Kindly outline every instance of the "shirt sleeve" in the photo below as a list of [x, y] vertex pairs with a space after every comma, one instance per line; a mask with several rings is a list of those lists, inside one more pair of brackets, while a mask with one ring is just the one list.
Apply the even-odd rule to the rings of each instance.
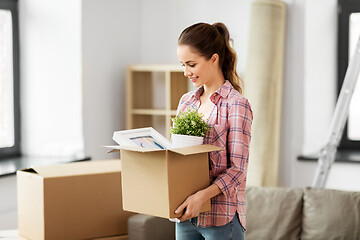
[[253, 117], [253, 115], [250, 104], [246, 98], [240, 98], [230, 105], [227, 122], [229, 127], [228, 131], [227, 146], [227, 158], [226, 160], [229, 167], [226, 171], [218, 176], [214, 182], [220, 189], [227, 198], [232, 197], [235, 193], [235, 187], [240, 185], [246, 178], [249, 155], [249, 148], [251, 137], [251, 128]]
[[189, 93], [185, 93], [181, 98], [178, 104], [176, 116], [180, 114], [180, 112], [183, 112], [190, 103], [189, 102]]

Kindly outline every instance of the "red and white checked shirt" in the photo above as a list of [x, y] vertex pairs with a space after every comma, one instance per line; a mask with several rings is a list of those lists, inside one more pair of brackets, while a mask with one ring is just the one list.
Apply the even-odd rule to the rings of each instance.
[[[245, 228], [246, 224], [245, 215], [246, 211], [245, 206], [245, 192], [248, 162], [249, 156], [249, 146], [251, 138], [251, 126], [253, 118], [251, 107], [247, 99], [242, 96], [239, 92], [235, 90], [230, 82], [226, 81], [219, 89], [210, 96], [210, 99], [214, 105], [209, 117], [209, 123], [212, 127], [204, 138], [204, 144], [209, 144], [221, 147], [226, 150], [218, 152], [212, 152], [209, 154], [210, 158], [210, 182], [215, 184], [221, 189], [222, 193], [216, 196], [211, 199], [211, 211], [201, 213], [198, 217], [198, 225], [202, 227], [217, 226], [221, 226], [230, 222], [237, 211], [241, 224]], [[177, 112], [183, 111], [189, 107], [198, 109], [200, 105], [200, 97], [204, 90], [202, 86], [197, 90], [184, 94], [180, 100]]]

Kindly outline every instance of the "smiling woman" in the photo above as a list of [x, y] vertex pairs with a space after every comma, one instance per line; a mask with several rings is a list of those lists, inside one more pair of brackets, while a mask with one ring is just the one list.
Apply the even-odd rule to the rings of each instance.
[[[237, 74], [236, 65], [237, 56], [230, 44], [231, 40], [227, 27], [222, 23], [209, 24], [205, 23], [197, 23], [185, 29], [180, 35], [178, 42], [177, 54], [184, 67], [184, 74], [193, 84], [197, 89], [183, 95], [178, 105], [177, 116], [191, 108], [207, 117], [211, 129], [204, 137], [203, 143], [221, 147], [223, 151], [209, 153], [210, 168], [209, 173], [210, 186], [203, 189], [189, 196], [177, 209], [174, 213], [183, 213], [176, 225], [176, 239], [244, 239], [245, 223], [245, 190], [246, 184], [252, 121], [253, 117], [251, 108], [247, 99], [241, 95], [243, 82]], [[211, 198], [211, 211], [200, 213], [201, 206]]]

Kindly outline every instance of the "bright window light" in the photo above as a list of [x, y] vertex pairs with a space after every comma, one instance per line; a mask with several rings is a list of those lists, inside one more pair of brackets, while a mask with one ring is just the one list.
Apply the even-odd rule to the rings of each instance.
[[[352, 99], [350, 103], [349, 113], [348, 128], [348, 139], [355, 141], [360, 141], [360, 77], [358, 78]], [[349, 60], [353, 54], [358, 40], [360, 35], [360, 13], [351, 13], [349, 21]]]
[[14, 144], [14, 113], [13, 80], [13, 48], [12, 41], [13, 43], [12, 32], [12, 16], [10, 11], [6, 10], [0, 10], [0, 148], [8, 147], [12, 147]]

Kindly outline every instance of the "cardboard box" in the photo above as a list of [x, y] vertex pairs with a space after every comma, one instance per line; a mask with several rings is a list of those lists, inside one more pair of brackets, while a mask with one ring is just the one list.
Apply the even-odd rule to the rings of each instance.
[[123, 211], [122, 207], [121, 174], [120, 175], [121, 164], [120, 160], [103, 160], [101, 161], [90, 161], [29, 168], [17, 171], [18, 199], [18, 225], [20, 235], [30, 239], [92, 239], [98, 237], [113, 236], [118, 235], [127, 234], [127, 218], [133, 214]]
[[[179, 217], [183, 214], [175, 214], [175, 210], [185, 201], [187, 197], [196, 192], [209, 186], [210, 182], [209, 177], [209, 162], [208, 153], [214, 151], [219, 151], [224, 149], [211, 145], [202, 145], [198, 146], [174, 149], [155, 149], [130, 146], [116, 146], [121, 151], [122, 171], [123, 206], [124, 210], [156, 216], [166, 218], [174, 218]], [[210, 211], [210, 199], [202, 207], [201, 212]], [[116, 149], [111, 150], [116, 152]]]

